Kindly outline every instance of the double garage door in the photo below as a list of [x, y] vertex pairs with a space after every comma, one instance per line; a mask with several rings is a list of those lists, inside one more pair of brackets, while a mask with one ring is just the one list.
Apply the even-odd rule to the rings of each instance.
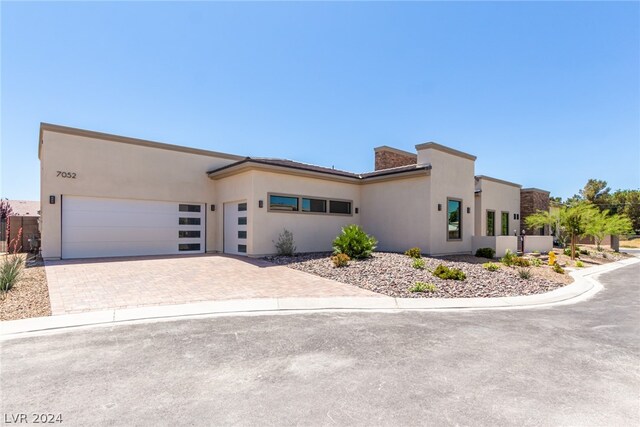
[[204, 253], [205, 248], [205, 206], [202, 204], [85, 197], [64, 196], [62, 203], [62, 259], [79, 258], [102, 257]]

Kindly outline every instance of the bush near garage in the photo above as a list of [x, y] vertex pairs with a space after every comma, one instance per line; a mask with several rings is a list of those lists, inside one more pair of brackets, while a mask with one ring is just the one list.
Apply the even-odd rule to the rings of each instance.
[[483, 248], [478, 248], [474, 256], [478, 257], [490, 259], [493, 259], [495, 255], [495, 250], [492, 248], [487, 247]]

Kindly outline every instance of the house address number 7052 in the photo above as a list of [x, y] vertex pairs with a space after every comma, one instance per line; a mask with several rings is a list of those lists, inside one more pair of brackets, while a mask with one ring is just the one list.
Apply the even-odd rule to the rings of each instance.
[[57, 171], [57, 177], [68, 178], [74, 179], [76, 178], [76, 174], [77, 173], [73, 172]]

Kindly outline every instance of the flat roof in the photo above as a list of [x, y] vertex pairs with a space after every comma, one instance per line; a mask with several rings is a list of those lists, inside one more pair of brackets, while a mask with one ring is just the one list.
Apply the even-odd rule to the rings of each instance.
[[478, 175], [474, 177], [477, 180], [486, 180], [506, 185], [508, 185], [520, 188], [523, 187], [519, 184], [515, 183], [495, 178], [484, 175]]
[[415, 145], [416, 150], [433, 149], [447, 153], [456, 156], [476, 161], [477, 157], [476, 156], [439, 144], [435, 142], [427, 142], [425, 143]]
[[531, 187], [533, 188], [524, 188], [520, 190], [523, 192], [538, 192], [543, 193], [550, 194], [550, 192], [546, 190], [544, 190], [537, 188]]
[[40, 127], [38, 156], [40, 159], [40, 150], [43, 143], [43, 133], [47, 131], [103, 140], [161, 149], [189, 153], [234, 160], [238, 160], [244, 158], [241, 156], [225, 153], [176, 145], [141, 139], [94, 131], [76, 128], [53, 124], [41, 122]]

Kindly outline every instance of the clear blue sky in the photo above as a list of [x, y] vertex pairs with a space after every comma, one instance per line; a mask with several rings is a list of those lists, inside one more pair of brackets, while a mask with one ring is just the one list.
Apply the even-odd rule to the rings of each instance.
[[1, 3], [1, 197], [37, 200], [39, 195], [38, 128], [40, 121], [244, 155], [286, 158], [358, 172], [373, 169], [373, 147], [386, 144], [413, 152], [416, 143], [434, 141], [477, 155], [476, 172], [548, 190], [564, 198], [575, 194], [590, 177], [607, 180], [614, 189], [640, 187], [640, 3], [297, 3]]

